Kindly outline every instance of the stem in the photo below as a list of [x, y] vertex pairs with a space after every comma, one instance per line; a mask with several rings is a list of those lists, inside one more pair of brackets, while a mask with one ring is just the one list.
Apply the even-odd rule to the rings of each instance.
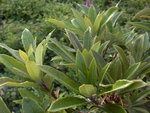
[[104, 58], [106, 55], [108, 49], [108, 45], [105, 50], [103, 52], [102, 57]]
[[94, 105], [99, 106], [100, 105], [99, 101], [95, 98], [93, 97], [89, 97], [89, 98], [93, 104], [96, 104]]
[[50, 89], [43, 83], [41, 83], [41, 87], [48, 92], [50, 92]]
[[57, 97], [54, 91], [51, 93], [51, 96], [55, 99], [57, 99]]
[[117, 54], [116, 54], [112, 57], [111, 61], [115, 60], [115, 59], [117, 56]]

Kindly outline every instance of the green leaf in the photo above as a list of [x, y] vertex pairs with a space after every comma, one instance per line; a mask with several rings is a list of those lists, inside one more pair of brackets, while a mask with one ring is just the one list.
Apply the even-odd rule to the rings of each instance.
[[27, 53], [29, 60], [34, 61], [35, 61], [35, 58], [34, 53], [36, 49], [34, 50], [32, 46], [30, 46]]
[[50, 90], [53, 85], [52, 82], [53, 84], [54, 79], [48, 75], [46, 75], [48, 74], [44, 75], [43, 80], [44, 83], [49, 90]]
[[[66, 29], [70, 30], [70, 31], [74, 32], [75, 34], [81, 35], [82, 37], [84, 31], [82, 30], [82, 28], [80, 27], [78, 28], [78, 25], [76, 19], [71, 20], [72, 24], [68, 22], [64, 22], [66, 24]], [[74, 21], [73, 23], [72, 21]], [[76, 25], [74, 25], [75, 23]], [[74, 22], [76, 22], [74, 23]]]
[[128, 22], [128, 24], [130, 24], [138, 28], [142, 28], [142, 29], [150, 31], [150, 23], [146, 22], [148, 23], [144, 22]]
[[98, 52], [99, 49], [101, 44], [99, 40], [98, 42], [97, 42], [94, 44], [92, 46], [90, 50], [93, 51]]
[[29, 74], [32, 79], [37, 81], [41, 81], [41, 72], [39, 67], [35, 62], [31, 61], [27, 60], [29, 61], [26, 61], [25, 65], [26, 65], [27, 70]]
[[66, 30], [68, 37], [71, 43], [76, 50], [80, 49], [78, 50], [82, 51], [82, 46], [78, 38], [73, 32]]
[[89, 50], [90, 50], [90, 49], [92, 45], [92, 39], [91, 28], [90, 27], [85, 31], [83, 39], [83, 48]]
[[90, 27], [91, 28], [93, 26], [91, 21], [90, 20], [86, 15], [84, 18], [85, 26], [86, 24], [86, 29]]
[[87, 68], [88, 68], [93, 58], [91, 51], [89, 51], [85, 49], [84, 49], [82, 53], [81, 54], [83, 55], [85, 62]]
[[124, 71], [125, 70], [127, 69], [129, 65], [128, 60], [126, 56], [126, 54], [125, 54], [123, 49], [116, 45], [114, 45], [115, 50], [119, 53], [121, 61], [124, 67]]
[[150, 67], [150, 63], [142, 63], [137, 73], [137, 75], [141, 76], [140, 75], [148, 74], [150, 72], [150, 68], [148, 67]]
[[122, 14], [124, 12], [116, 12], [112, 19], [112, 26], [116, 26], [115, 25], [118, 19]]
[[31, 87], [38, 88], [40, 87], [36, 84], [32, 82], [27, 81], [23, 82], [20, 82], [10, 78], [6, 77], [1, 77], [0, 80], [0, 86], [7, 86], [20, 87]]
[[24, 62], [26, 62], [28, 60], [28, 56], [24, 51], [20, 50], [19, 49], [19, 54], [21, 58], [23, 61]]
[[17, 59], [21, 61], [22, 61], [22, 60], [19, 55], [19, 52], [18, 51], [13, 49], [2, 43], [0, 43], [0, 47], [1, 47], [5, 49], [10, 53], [13, 55], [11, 56], [13, 56]]
[[131, 85], [131, 82], [127, 80], [119, 80], [117, 81], [113, 84], [106, 85], [100, 84], [100, 88], [101, 90], [100, 95], [101, 95], [113, 92], [127, 87]]
[[29, 74], [21, 70], [14, 67], [12, 68], [8, 68], [8, 70], [14, 74], [19, 77], [23, 80], [30, 80], [31, 82], [31, 79], [29, 75], [27, 75]]
[[73, 63], [75, 60], [74, 56], [72, 55], [74, 54], [72, 54], [64, 48], [62, 44], [61, 44], [55, 39], [50, 39], [51, 41], [52, 42], [48, 44], [48, 48], [55, 52], [56, 54], [64, 58], [64, 61], [65, 59], [68, 63], [69, 62]]
[[87, 80], [87, 71], [86, 62], [83, 55], [80, 51], [77, 51], [76, 56], [76, 65], [78, 70], [79, 68], [80, 72], [84, 73], [79, 75], [82, 76], [84, 77], [80, 77], [83, 78], [85, 77]]
[[89, 79], [87, 80], [91, 82], [90, 83], [95, 85], [98, 79], [97, 70], [97, 66], [96, 61], [97, 60], [93, 59], [90, 64], [89, 69], [89, 75], [87, 79]]
[[103, 83], [102, 82], [109, 68], [111, 63], [107, 63], [109, 64], [105, 64], [107, 65], [103, 67], [100, 73], [99, 78], [99, 83]]
[[77, 76], [79, 80], [79, 81], [81, 84], [85, 84], [88, 83], [86, 76], [83, 74], [84, 73], [79, 70], [77, 70]]
[[44, 57], [46, 49], [46, 47], [44, 43], [45, 43], [45, 40], [43, 40], [37, 47], [35, 53], [35, 58], [36, 64], [41, 65], [43, 64]]
[[136, 73], [139, 68], [141, 64], [142, 63], [136, 63], [132, 65], [127, 69], [127, 71], [125, 73], [125, 78], [130, 79], [132, 79], [133, 78], [135, 73]]
[[41, 98], [40, 98], [32, 92], [22, 88], [20, 88], [18, 89], [20, 94], [22, 98], [26, 97], [31, 98], [40, 104], [41, 104], [42, 100], [41, 102]]
[[[111, 63], [111, 65], [108, 72], [110, 72], [108, 74], [112, 77], [114, 81], [119, 80], [117, 79], [122, 79], [123, 78], [122, 67], [121, 60], [120, 62], [119, 58], [114, 59]], [[113, 83], [114, 83], [114, 82], [113, 81]]]
[[24, 78], [28, 78], [28, 76], [26, 72], [27, 72], [25, 67], [23, 63], [19, 61], [18, 61], [12, 57], [7, 55], [1, 54], [0, 55], [0, 62], [6, 66], [10, 72], [11, 72], [16, 75]]
[[103, 52], [107, 47], [110, 41], [107, 41], [101, 44], [99, 49], [98, 52], [101, 56]]
[[139, 92], [135, 98], [135, 101], [138, 102], [139, 100], [139, 102], [145, 98], [149, 95], [150, 95], [150, 89], [145, 89], [147, 90], [141, 90], [143, 91]]
[[86, 14], [88, 13], [89, 8], [85, 5], [81, 4], [77, 4], [81, 9], [82, 12]]
[[96, 10], [94, 6], [92, 5], [91, 5], [88, 11], [88, 16], [90, 19], [92, 23], [94, 23], [96, 18]]
[[136, 41], [135, 42], [134, 46], [135, 52], [132, 54], [135, 55], [136, 61], [141, 61], [142, 57], [143, 57], [144, 53], [145, 52], [149, 49], [150, 45], [149, 41], [149, 37], [148, 33], [147, 33], [140, 35]]
[[0, 85], [3, 86], [1, 85], [7, 82], [19, 82], [11, 78], [7, 77], [0, 77]]
[[150, 46], [149, 35], [147, 32], [142, 36], [145, 38], [141, 38], [144, 40], [142, 40], [143, 46], [142, 48], [144, 53], [146, 51], [149, 49]]
[[94, 24], [92, 28], [92, 36], [95, 36], [97, 34], [99, 27], [100, 29], [100, 24], [103, 16], [101, 12], [100, 11], [96, 18]]
[[81, 13], [74, 9], [72, 9], [72, 11], [74, 15], [74, 17], [75, 17], [77, 21], [80, 26], [81, 29], [82, 27], [83, 32], [84, 30], [85, 32], [86, 28], [83, 17]]
[[44, 66], [40, 66], [41, 70], [46, 73], [48, 73], [46, 74], [52, 77], [58, 81], [69, 89], [75, 92], [75, 93], [79, 93], [78, 89], [79, 87], [79, 85], [73, 80], [63, 73], [49, 66], [48, 66], [42, 65]]
[[66, 28], [66, 26], [64, 22], [56, 20], [57, 19], [48, 19], [45, 21], [50, 22], [60, 27], [65, 28]]
[[62, 98], [61, 98], [53, 102], [48, 110], [50, 112], [55, 112], [63, 110], [70, 108], [79, 106], [83, 105], [87, 103], [86, 100], [78, 97], [64, 97]]
[[137, 13], [133, 18], [134, 19], [146, 16], [150, 15], [150, 8], [148, 7], [146, 8], [145, 8]]
[[40, 105], [32, 99], [30, 98], [25, 97], [24, 99], [23, 97], [23, 103], [22, 107], [23, 113], [46, 113]]
[[103, 17], [101, 21], [100, 28], [101, 31], [101, 28], [105, 25], [116, 15], [118, 8], [119, 7], [112, 7], [110, 8], [105, 12]]
[[106, 63], [103, 57], [96, 52], [94, 51], [92, 51], [92, 52], [97, 64], [102, 68], [103, 67], [107, 64]]
[[131, 42], [132, 44], [132, 42], [137, 34], [136, 32], [135, 34], [135, 29], [133, 29], [133, 30], [129, 32], [125, 40], [126, 45], [129, 45]]
[[[101, 95], [109, 93], [120, 90], [122, 91], [120, 93], [128, 92], [129, 91], [143, 87], [147, 85], [146, 83], [141, 80], [128, 80], [122, 79], [124, 80], [119, 80], [117, 81], [113, 84], [106, 85], [100, 84], [100, 86], [101, 92], [99, 94]], [[121, 90], [122, 89], [124, 90]]]
[[25, 72], [26, 72], [26, 70], [25, 65], [21, 62], [17, 60], [10, 56], [4, 54], [0, 54], [0, 62], [6, 66], [8, 68], [16, 68], [21, 70]]
[[138, 89], [143, 87], [148, 86], [148, 84], [141, 80], [132, 80], [131, 82], [132, 84], [128, 87], [122, 90], [121, 93], [129, 92], [130, 91]]
[[72, 25], [74, 25], [76, 28], [81, 29], [80, 25], [79, 24], [76, 19], [72, 19], [71, 21]]
[[49, 33], [46, 37], [46, 41], [49, 41], [52, 35], [55, 30], [55, 29]]
[[138, 112], [136, 113], [149, 113], [149, 111], [148, 111], [144, 108], [137, 107], [133, 107], [134, 110]]
[[108, 113], [127, 113], [125, 109], [119, 105], [117, 104], [104, 104], [103, 106], [102, 104], [102, 109]]
[[21, 36], [23, 46], [26, 52], [28, 52], [29, 47], [32, 46], [34, 48], [35, 48], [34, 41], [34, 39], [31, 33], [28, 29], [25, 29], [22, 34], [22, 38]]
[[68, 46], [63, 45], [65, 49], [69, 52], [75, 53], [77, 51], [73, 48]]
[[60, 61], [64, 59], [60, 56], [56, 56], [52, 58], [51, 61]]
[[0, 113], [11, 113], [6, 105], [1, 97], [0, 98]]
[[96, 87], [92, 86], [94, 85], [88, 84], [84, 84], [80, 86], [79, 89], [80, 93], [85, 96], [91, 96], [95, 94], [96, 94], [97, 90]]

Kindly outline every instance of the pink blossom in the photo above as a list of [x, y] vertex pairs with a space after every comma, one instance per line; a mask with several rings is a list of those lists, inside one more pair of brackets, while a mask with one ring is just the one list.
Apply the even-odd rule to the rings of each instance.
[[93, 4], [88, 0], [86, 3], [86, 6], [89, 7]]

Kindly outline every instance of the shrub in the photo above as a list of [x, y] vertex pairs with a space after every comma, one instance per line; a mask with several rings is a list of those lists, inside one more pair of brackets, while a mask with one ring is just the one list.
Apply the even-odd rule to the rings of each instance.
[[[0, 45], [11, 53], [13, 57], [4, 54], [0, 54], [1, 63], [2, 63], [13, 73], [19, 76], [19, 80], [6, 77], [0, 77], [0, 86], [5, 86], [29, 87], [33, 90], [19, 89], [20, 94], [24, 98], [20, 101], [16, 101], [22, 105], [22, 112], [27, 113], [32, 113], [39, 112], [43, 113], [50, 112], [97, 112], [118, 113], [149, 112], [141, 106], [149, 100], [145, 98], [149, 95], [150, 91], [146, 86], [150, 84], [143, 80], [150, 71], [149, 68], [150, 64], [147, 60], [148, 56], [143, 54], [149, 49], [150, 41], [147, 33], [137, 36], [133, 30], [127, 33], [122, 31], [119, 26], [117, 26], [116, 22], [120, 14], [117, 7], [111, 7], [106, 11], [97, 13], [93, 5], [89, 8], [83, 5], [80, 5], [82, 11], [73, 10], [74, 18], [69, 22], [50, 19], [49, 21], [58, 25], [66, 29], [66, 34], [70, 42], [71, 46], [62, 45], [57, 39], [51, 37], [51, 33], [36, 47], [36, 40], [29, 31], [30, 30], [25, 29], [22, 34], [22, 40], [24, 51], [22, 50], [17, 51], [10, 48], [4, 44], [0, 44]], [[43, 65], [43, 61], [45, 53], [47, 47], [58, 55], [51, 60], [54, 61], [58, 61], [59, 66], [55, 67]], [[52, 92], [52, 82], [54, 78], [68, 89], [65, 93], [60, 93], [60, 88]], [[74, 72], [71, 79], [66, 73], [65, 70], [61, 70], [60, 66], [66, 67], [66, 69], [70, 69]], [[9, 113], [9, 111], [1, 98], [0, 100], [1, 106], [0, 110]], [[43, 99], [38, 97], [45, 97]], [[122, 34], [118, 34], [119, 31]]]

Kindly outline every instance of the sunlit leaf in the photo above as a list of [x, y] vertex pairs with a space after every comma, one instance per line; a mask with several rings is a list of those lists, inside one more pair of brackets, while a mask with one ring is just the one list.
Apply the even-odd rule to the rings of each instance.
[[78, 38], [74, 33], [67, 30], [66, 30], [68, 37], [71, 43], [76, 50], [80, 49], [78, 50], [82, 51], [82, 46]]
[[11, 86], [16, 87], [33, 87], [38, 88], [40, 87], [36, 84], [32, 82], [27, 81], [23, 82], [20, 82], [10, 78], [6, 77], [1, 77], [0, 80], [0, 86], [8, 86], [13, 87]]
[[150, 31], [150, 23], [142, 22], [128, 22], [128, 24], [130, 24], [138, 28], [140, 28]]
[[55, 39], [51, 39], [51, 43], [48, 44], [48, 48], [52, 50], [58, 55], [62, 57], [68, 62], [74, 62], [75, 59], [73, 55], [71, 55], [73, 54], [69, 52], [61, 45], [63, 44], [61, 44]]
[[[100, 84], [100, 88], [101, 90], [99, 94], [101, 95], [113, 92], [119, 90], [121, 90], [121, 92], [120, 93], [128, 92], [129, 91], [143, 87], [147, 85], [146, 83], [141, 80], [130, 80], [132, 81], [128, 80], [122, 79], [124, 80], [119, 80], [114, 83], [115, 84], [110, 84], [106, 85]], [[122, 90], [120, 89], [124, 89]]]
[[79, 106], [86, 104], [86, 100], [78, 97], [63, 97], [59, 99], [55, 101], [54, 101], [48, 110], [48, 111], [53, 112], [55, 112], [66, 109]]
[[1, 97], [0, 98], [0, 113], [11, 113], [7, 106], [6, 105]]
[[21, 62], [17, 60], [10, 56], [4, 54], [0, 54], [0, 62], [6, 66], [6, 67], [11, 68], [16, 68], [21, 70], [25, 72], [26, 72], [26, 70], [25, 65]]
[[79, 85], [73, 80], [63, 73], [49, 66], [40, 66], [41, 70], [46, 73], [48, 73], [46, 74], [52, 77], [68, 88], [73, 91], [77, 93], [79, 93], [78, 89]]
[[90, 19], [93, 24], [96, 18], [96, 10], [94, 6], [92, 5], [91, 5], [88, 11], [88, 16]]
[[41, 72], [39, 67], [35, 62], [31, 61], [27, 60], [29, 61], [26, 61], [26, 64], [25, 64], [28, 72], [30, 76], [33, 80], [40, 81], [41, 79]]
[[35, 48], [34, 41], [34, 39], [31, 33], [28, 29], [25, 29], [22, 34], [22, 37], [21, 37], [24, 48], [26, 51], [27, 53], [29, 48], [32, 44], [33, 48]]
[[133, 18], [134, 19], [142, 17], [148, 15], [150, 15], [150, 8], [148, 7], [145, 8], [137, 13]]
[[13, 49], [2, 43], [0, 43], [0, 47], [1, 47], [7, 50], [8, 52], [9, 50], [9, 54], [10, 53], [17, 59], [21, 61], [22, 61], [19, 55], [19, 52], [18, 51]]
[[95, 94], [96, 94], [97, 90], [96, 87], [92, 86], [94, 85], [88, 84], [84, 84], [80, 86], [79, 89], [80, 93], [85, 96], [91, 96]]

